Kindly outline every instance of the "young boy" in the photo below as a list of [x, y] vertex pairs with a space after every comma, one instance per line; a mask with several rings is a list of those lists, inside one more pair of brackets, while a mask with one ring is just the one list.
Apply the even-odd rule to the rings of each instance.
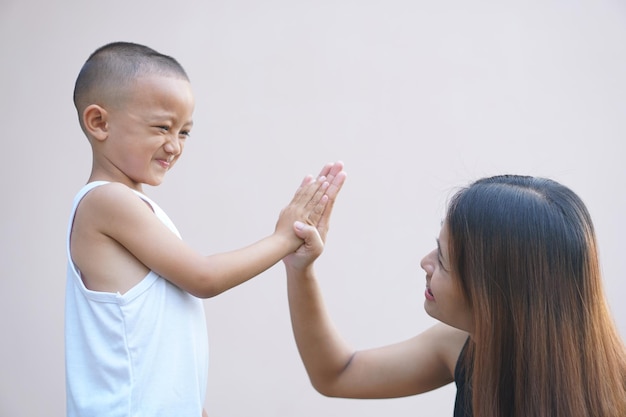
[[76, 81], [74, 100], [81, 126], [92, 147], [93, 163], [90, 178], [74, 199], [67, 236], [68, 263], [66, 297], [66, 350], [67, 416], [138, 416], [199, 417], [203, 412], [208, 362], [208, 346], [202, 298], [215, 296], [261, 273], [301, 246], [303, 241], [294, 233], [306, 224], [316, 226], [327, 217], [345, 178], [342, 163], [326, 164], [317, 180], [306, 177], [288, 206], [281, 211], [274, 233], [245, 248], [204, 257], [185, 244], [167, 215], [142, 192], [142, 184], [159, 185], [180, 156], [193, 124], [194, 100], [189, 80], [182, 66], [174, 59], [141, 45], [120, 42], [103, 46], [94, 52], [84, 65]]

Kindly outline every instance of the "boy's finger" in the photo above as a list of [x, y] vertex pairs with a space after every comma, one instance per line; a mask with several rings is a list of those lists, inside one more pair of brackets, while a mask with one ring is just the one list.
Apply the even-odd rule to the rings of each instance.
[[326, 189], [326, 195], [328, 195], [331, 200], [335, 198], [341, 189], [346, 179], [347, 175], [346, 171], [341, 171], [334, 175], [332, 179], [329, 177], [328, 179], [329, 185]]
[[324, 194], [321, 190], [326, 186], [324, 182], [327, 181], [331, 183], [339, 172], [341, 172], [343, 168], [343, 162], [339, 161], [338, 162], [325, 164], [320, 171], [320, 172], [315, 180], [309, 175], [304, 178], [292, 201], [294, 203], [306, 202], [306, 206], [317, 205]]
[[[326, 164], [322, 169], [318, 177], [318, 181], [324, 181], [327, 183], [322, 183], [315, 193], [310, 199], [307, 206], [314, 205], [318, 205], [321, 203], [326, 204], [320, 200], [324, 194], [320, 193], [328, 194], [328, 187], [332, 186], [331, 194], [328, 197], [334, 198], [341, 187], [345, 178], [345, 172], [343, 178], [341, 174], [343, 171], [343, 162], [339, 161], [338, 162]], [[317, 206], [314, 210], [320, 210]], [[340, 178], [337, 178], [338, 174]]]
[[312, 207], [309, 208], [309, 212], [306, 219], [307, 223], [315, 227], [320, 222], [329, 200], [328, 196], [324, 193], [322, 193], [318, 201], [314, 203], [312, 198], [311, 203]]
[[335, 163], [326, 163], [322, 168], [319, 174], [318, 173], [318, 177], [322, 177], [323, 175], [325, 178], [332, 169], [334, 167]]
[[343, 162], [339, 161], [333, 163], [329, 163], [324, 166], [320, 172], [319, 177], [324, 177], [330, 182], [332, 182], [334, 178], [337, 174], [343, 170]]
[[340, 162], [326, 164], [322, 169], [318, 178], [314, 179], [310, 176], [305, 177], [293, 198], [291, 204], [302, 207], [304, 217], [301, 219], [312, 225], [318, 225], [323, 216], [329, 201], [335, 198], [342, 186], [346, 175], [343, 171], [343, 163]]
[[321, 215], [317, 224], [317, 228], [323, 242], [325, 242], [329, 227], [330, 218], [336, 198], [344, 183], [347, 176], [346, 172], [340, 171], [333, 179], [327, 190], [326, 195], [328, 200], [324, 206], [324, 210]]
[[[332, 204], [342, 187], [347, 175], [343, 169], [343, 163], [339, 162], [333, 165], [327, 172], [326, 183], [322, 185], [315, 195], [310, 201], [310, 203], [315, 205], [311, 216], [309, 216], [309, 220], [313, 222], [314, 225], [318, 225], [324, 212], [328, 203]], [[327, 198], [323, 199], [319, 194], [322, 190]]]
[[326, 176], [330, 183], [340, 172], [342, 172], [344, 168], [344, 165], [342, 161], [338, 161], [332, 164], [328, 164], [330, 165], [324, 175]]
[[309, 174], [310, 175], [305, 176], [300, 185], [298, 189], [299, 189], [309, 184], [314, 180], [313, 176]]
[[319, 177], [315, 179], [309, 175], [304, 179], [294, 195], [291, 202], [293, 204], [300, 204], [304, 205], [308, 203], [324, 184], [326, 180], [325, 177]]

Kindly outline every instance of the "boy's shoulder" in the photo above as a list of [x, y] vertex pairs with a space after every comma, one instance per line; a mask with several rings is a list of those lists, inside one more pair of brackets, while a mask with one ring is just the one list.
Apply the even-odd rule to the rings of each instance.
[[117, 182], [107, 182], [99, 185], [90, 190], [81, 200], [78, 211], [84, 212], [90, 212], [99, 217], [108, 213], [121, 213], [126, 212], [133, 207], [145, 209], [146, 204], [133, 189], [124, 184]]
[[138, 257], [152, 250], [151, 243], [159, 240], [154, 238], [146, 238], [148, 231], [155, 229], [160, 222], [143, 200], [130, 188], [123, 184], [114, 182], [98, 185], [88, 191], [79, 204], [72, 222], [70, 249], [72, 260], [81, 272], [82, 279], [87, 288], [94, 291], [115, 292], [125, 293], [145, 277], [150, 268], [145, 265], [151, 263], [138, 261]]
[[114, 182], [98, 181], [99, 184], [93, 186], [85, 195], [82, 199], [82, 201], [92, 200], [96, 200], [100, 202], [105, 202], [109, 200], [118, 200], [123, 201], [127, 198], [137, 198], [136, 192], [125, 184], [118, 182]]

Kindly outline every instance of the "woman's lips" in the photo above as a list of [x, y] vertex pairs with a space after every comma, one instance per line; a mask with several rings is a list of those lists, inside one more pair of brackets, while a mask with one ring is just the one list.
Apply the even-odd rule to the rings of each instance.
[[425, 291], [425, 295], [426, 299], [431, 300], [429, 301], [434, 301], [435, 299], [433, 294], [429, 287], [427, 287]]

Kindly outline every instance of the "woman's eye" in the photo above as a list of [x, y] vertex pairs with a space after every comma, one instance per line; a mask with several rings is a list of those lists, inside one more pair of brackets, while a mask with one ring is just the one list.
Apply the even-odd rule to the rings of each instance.
[[437, 260], [438, 264], [442, 270], [448, 272], [448, 271], [444, 265], [441, 256], [437, 256]]
[[447, 270], [449, 269], [447, 268], [443, 265], [443, 261], [441, 259], [437, 258], [438, 264], [439, 262], [439, 267], [445, 271], [446, 272], [451, 272]]

